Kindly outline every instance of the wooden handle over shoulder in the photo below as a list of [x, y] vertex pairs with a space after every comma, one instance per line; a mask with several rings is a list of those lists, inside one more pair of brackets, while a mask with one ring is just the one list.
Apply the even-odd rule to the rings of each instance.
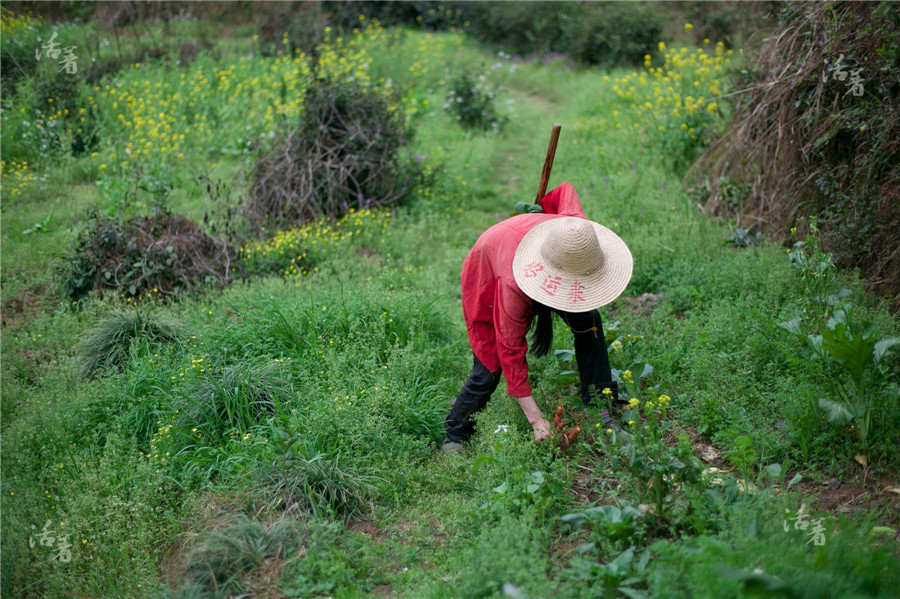
[[561, 124], [555, 123], [553, 126], [547, 153], [545, 160], [535, 201], [536, 204], [540, 204], [540, 201], [546, 192], [549, 181], [561, 128]]

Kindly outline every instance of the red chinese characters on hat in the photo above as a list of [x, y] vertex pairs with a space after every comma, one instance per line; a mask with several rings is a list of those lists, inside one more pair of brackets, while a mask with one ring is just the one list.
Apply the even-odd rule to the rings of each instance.
[[527, 278], [532, 278], [537, 276], [538, 272], [545, 270], [541, 261], [534, 261], [524, 266], [524, 276]]
[[570, 290], [568, 294], [568, 298], [573, 304], [577, 304], [579, 302], [585, 302], [584, 293], [584, 287], [577, 280], [572, 283]]
[[554, 296], [562, 280], [561, 277], [547, 274], [542, 284], [541, 283], [541, 288], [550, 295]]

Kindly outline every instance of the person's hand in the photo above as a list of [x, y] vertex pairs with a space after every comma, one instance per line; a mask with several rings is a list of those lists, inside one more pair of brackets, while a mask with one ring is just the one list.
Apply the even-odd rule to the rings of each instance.
[[533, 424], [534, 437], [536, 442], [542, 441], [548, 438], [551, 433], [551, 425], [546, 419], [541, 418]]

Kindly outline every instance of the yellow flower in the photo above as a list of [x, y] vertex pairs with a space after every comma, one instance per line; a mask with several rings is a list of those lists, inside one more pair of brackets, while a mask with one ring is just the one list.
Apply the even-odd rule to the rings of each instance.
[[666, 48], [666, 46], [664, 42], [660, 41], [658, 44], [658, 48], [660, 52], [664, 52]]
[[685, 23], [684, 27], [685, 31], [689, 31], [688, 32], [693, 28], [693, 25], [689, 23]]
[[632, 409], [633, 408], [637, 407], [640, 403], [640, 402], [637, 398], [633, 398], [629, 400], [629, 405]]

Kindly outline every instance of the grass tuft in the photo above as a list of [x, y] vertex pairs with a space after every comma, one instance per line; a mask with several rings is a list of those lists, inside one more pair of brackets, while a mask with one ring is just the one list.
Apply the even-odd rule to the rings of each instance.
[[100, 322], [97, 327], [81, 344], [81, 373], [83, 378], [90, 378], [99, 370], [116, 367], [121, 369], [125, 364], [133, 343], [139, 340], [154, 343], [170, 343], [178, 341], [179, 337], [174, 327], [138, 311], [128, 311], [120, 310]]

